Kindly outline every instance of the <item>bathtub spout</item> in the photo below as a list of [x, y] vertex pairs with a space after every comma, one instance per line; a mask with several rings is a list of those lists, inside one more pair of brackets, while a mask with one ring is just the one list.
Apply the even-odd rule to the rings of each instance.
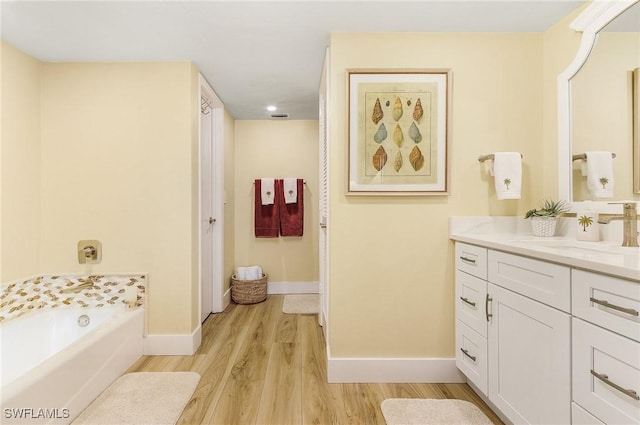
[[79, 292], [86, 289], [93, 289], [94, 287], [94, 283], [92, 279], [89, 279], [89, 280], [76, 286], [62, 289], [61, 292], [62, 294], [75, 293]]

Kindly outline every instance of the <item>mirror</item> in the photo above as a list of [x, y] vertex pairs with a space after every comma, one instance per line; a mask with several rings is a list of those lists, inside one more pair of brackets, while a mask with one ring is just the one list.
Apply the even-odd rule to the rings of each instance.
[[[614, 184], [613, 199], [632, 199], [634, 190], [633, 185], [634, 174], [633, 169], [639, 167], [633, 160], [633, 71], [640, 67], [640, 2], [625, 11], [599, 31], [597, 40], [585, 64], [571, 81], [571, 132], [572, 154], [576, 155], [591, 151], [610, 151], [615, 153], [614, 166]], [[574, 201], [597, 200], [594, 194], [587, 189], [587, 177], [583, 175], [582, 170], [587, 164], [582, 160], [573, 160], [572, 165], [572, 193]]]
[[613, 198], [601, 200], [608, 201], [615, 199], [640, 199], [637, 194], [640, 184], [634, 184], [639, 177], [638, 137], [633, 138], [633, 69], [640, 67], [640, 0], [627, 0], [619, 2], [592, 2], [571, 25], [572, 29], [582, 32], [582, 40], [577, 54], [570, 66], [558, 77], [558, 121], [559, 177], [559, 197], [572, 202], [595, 198], [587, 189], [586, 179], [581, 172], [581, 160], [573, 161], [573, 156], [589, 151], [610, 151], [617, 154], [613, 161], [615, 186]]

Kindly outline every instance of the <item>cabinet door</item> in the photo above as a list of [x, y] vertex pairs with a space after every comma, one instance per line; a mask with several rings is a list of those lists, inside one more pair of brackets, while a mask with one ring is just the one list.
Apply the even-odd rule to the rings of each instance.
[[570, 315], [490, 283], [487, 291], [490, 298], [488, 313], [492, 315], [488, 326], [489, 378], [489, 398], [513, 423], [549, 424], [570, 424], [571, 389], [570, 372]]

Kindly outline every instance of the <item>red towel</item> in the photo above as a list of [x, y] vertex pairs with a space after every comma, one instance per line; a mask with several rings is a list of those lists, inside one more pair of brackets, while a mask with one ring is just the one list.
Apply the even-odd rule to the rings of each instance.
[[278, 186], [277, 181], [274, 185], [275, 197], [276, 202], [271, 205], [262, 205], [261, 198], [261, 180], [256, 178], [254, 189], [254, 227], [255, 237], [274, 238], [279, 236], [279, 216], [278, 212], [279, 208], [279, 203], [277, 201], [281, 195], [279, 193], [282, 189], [282, 185]]
[[275, 186], [279, 188], [276, 191], [276, 199], [279, 205], [280, 223], [280, 236], [303, 236], [304, 218], [304, 204], [303, 200], [304, 196], [304, 183], [303, 179], [297, 179], [297, 203], [286, 204], [285, 201], [283, 186], [284, 183], [282, 179], [277, 179]]

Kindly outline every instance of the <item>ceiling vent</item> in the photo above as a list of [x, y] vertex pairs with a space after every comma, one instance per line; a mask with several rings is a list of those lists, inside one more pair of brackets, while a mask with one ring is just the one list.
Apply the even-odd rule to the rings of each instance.
[[281, 113], [277, 114], [272, 114], [269, 116], [273, 119], [287, 119], [289, 118], [289, 114], [287, 113]]

